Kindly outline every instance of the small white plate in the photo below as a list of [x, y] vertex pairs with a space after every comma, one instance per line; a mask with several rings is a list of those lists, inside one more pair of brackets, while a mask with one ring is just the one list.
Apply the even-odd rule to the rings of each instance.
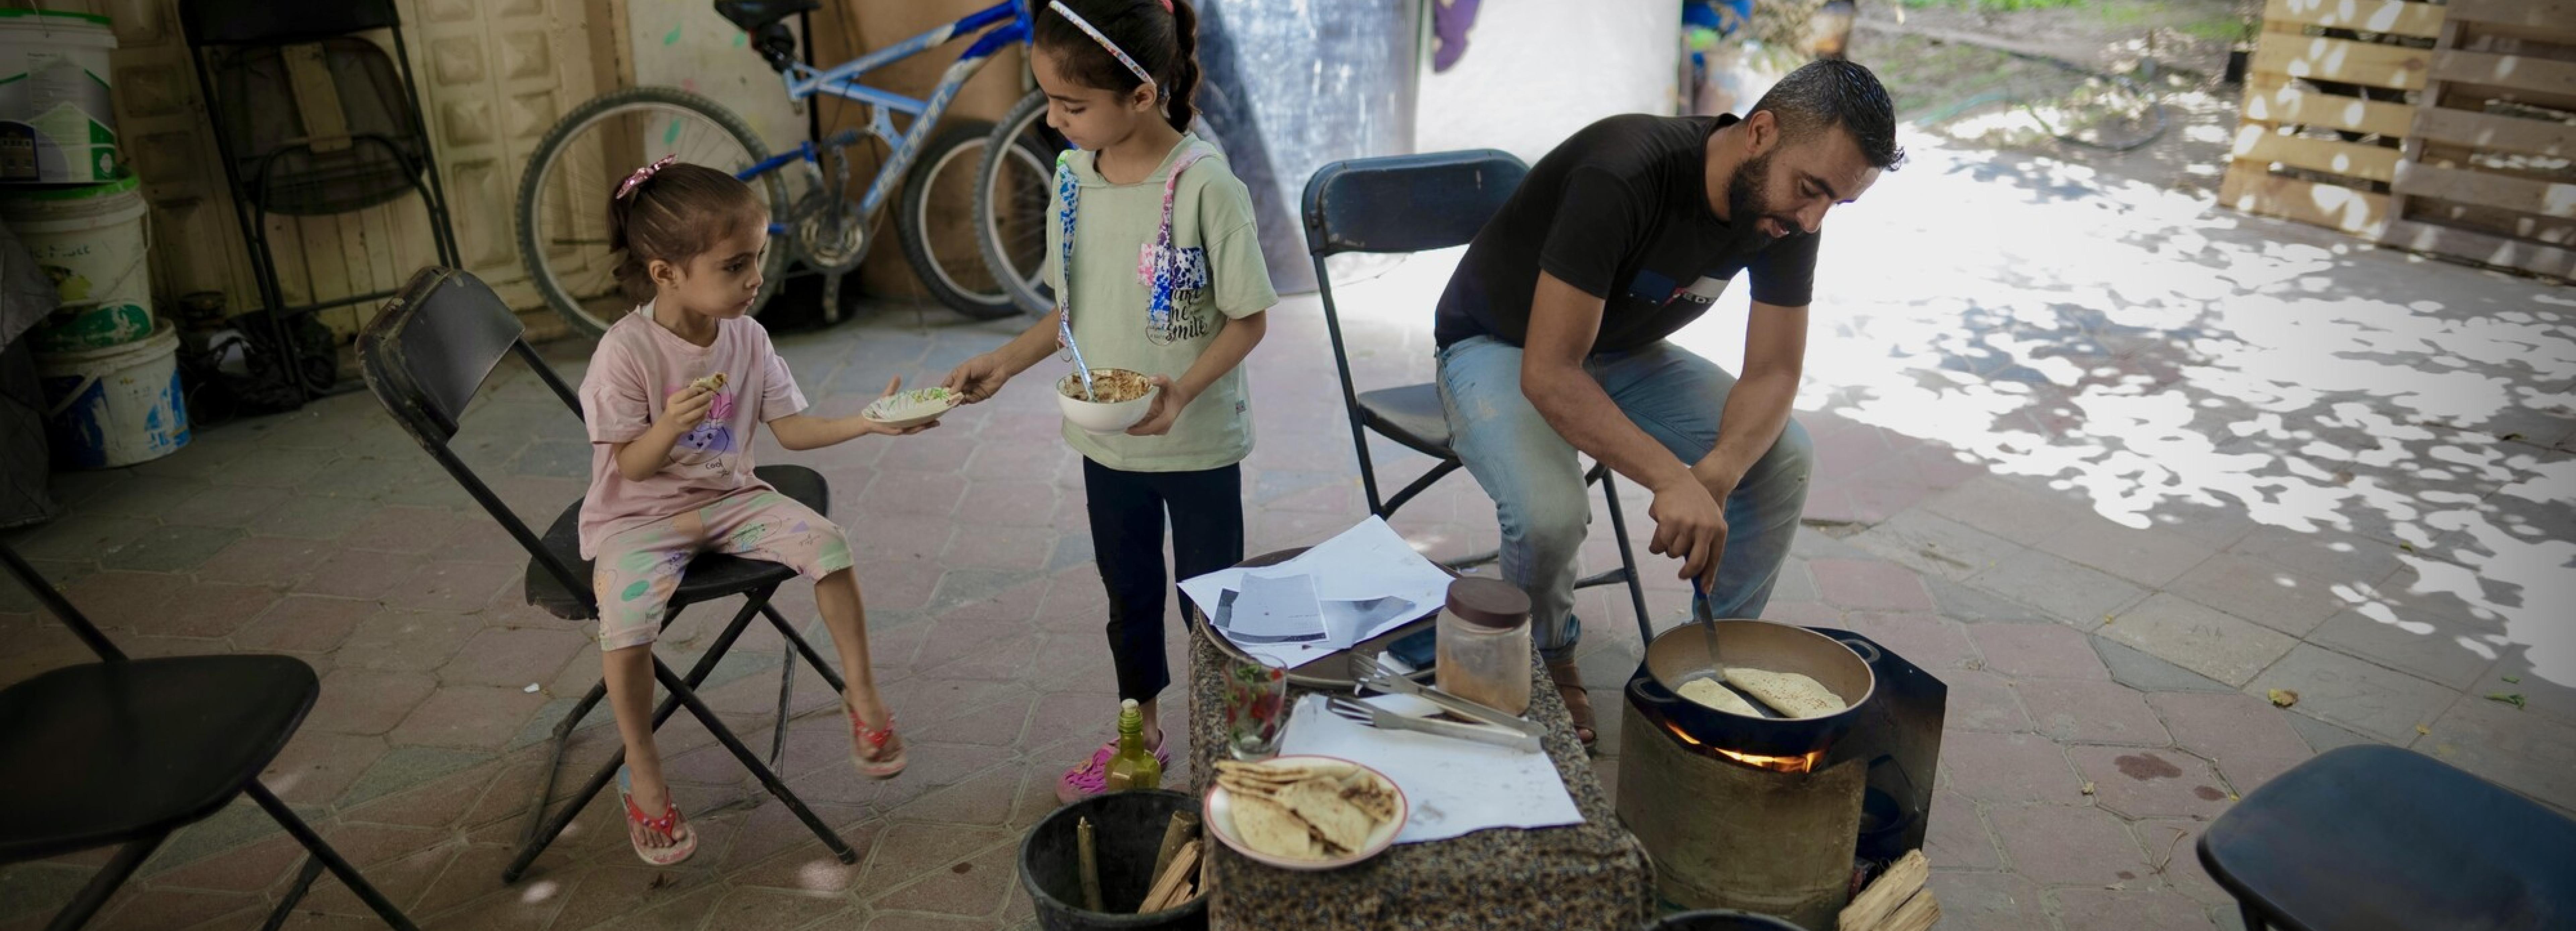
[[1342, 758], [1318, 755], [1286, 755], [1265, 762], [1332, 762], [1352, 767], [1389, 789], [1396, 799], [1395, 815], [1372, 832], [1361, 849], [1340, 857], [1312, 860], [1281, 857], [1256, 850], [1239, 836], [1232, 825], [1231, 796], [1223, 786], [1212, 786], [1205, 797], [1202, 821], [1222, 843], [1256, 862], [1291, 871], [1325, 871], [1352, 865], [1374, 857], [1388, 848], [1409, 818], [1409, 802], [1400, 787], [1382, 773]]
[[924, 388], [904, 391], [877, 399], [862, 410], [861, 417], [897, 429], [907, 429], [936, 419], [963, 402], [963, 396], [943, 388]]

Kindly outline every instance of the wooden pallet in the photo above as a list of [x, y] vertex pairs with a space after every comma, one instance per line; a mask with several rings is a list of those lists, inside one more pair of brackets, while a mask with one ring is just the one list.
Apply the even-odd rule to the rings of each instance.
[[[2382, 244], [2566, 279], [2576, 279], [2576, 0], [2268, 0], [2263, 33], [2250, 65], [2242, 116], [2219, 200], [2229, 207], [2338, 229]], [[2326, 29], [2372, 34], [2353, 38], [2321, 36]]]

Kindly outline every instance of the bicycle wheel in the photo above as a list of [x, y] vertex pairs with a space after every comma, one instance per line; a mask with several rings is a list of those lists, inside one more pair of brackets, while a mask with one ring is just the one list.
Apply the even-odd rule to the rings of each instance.
[[[676, 89], [649, 87], [620, 90], [593, 99], [570, 112], [540, 141], [521, 182], [517, 206], [518, 247], [538, 293], [576, 330], [596, 338], [633, 306], [620, 292], [613, 273], [618, 257], [608, 246], [608, 205], [615, 183], [635, 168], [669, 154], [687, 162], [737, 173], [768, 157], [766, 147], [742, 119], [708, 98]], [[763, 258], [764, 285], [753, 306], [755, 315], [780, 286], [792, 242], [774, 236]], [[752, 181], [774, 219], [786, 217], [789, 201], [785, 180], [774, 170]]]
[[1044, 122], [1048, 100], [1042, 92], [1030, 92], [1003, 117], [986, 144], [978, 170], [974, 214], [981, 226], [980, 247], [989, 272], [1026, 314], [1044, 314], [1055, 306], [1052, 289], [1039, 277], [1046, 257], [1047, 212], [1056, 155], [1071, 145]]
[[904, 255], [924, 286], [943, 304], [978, 321], [1016, 315], [1018, 308], [1010, 293], [993, 278], [980, 253], [980, 224], [973, 222], [973, 213], [956, 208], [974, 203], [973, 188], [992, 126], [975, 120], [952, 120], [941, 126], [907, 173], [896, 226]]

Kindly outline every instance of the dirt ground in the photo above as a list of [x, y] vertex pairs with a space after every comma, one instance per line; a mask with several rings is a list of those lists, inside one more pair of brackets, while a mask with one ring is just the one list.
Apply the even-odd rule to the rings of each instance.
[[1957, 142], [1993, 149], [2051, 156], [2177, 191], [2215, 192], [2224, 166], [2228, 140], [2233, 131], [2241, 88], [2220, 83], [2230, 46], [2247, 32], [2260, 5], [2256, 0], [2102, 0], [2046, 9], [2000, 9], [2017, 4], [1952, 0], [1864, 3], [1851, 55], [1874, 69], [1889, 86], [1903, 120]]

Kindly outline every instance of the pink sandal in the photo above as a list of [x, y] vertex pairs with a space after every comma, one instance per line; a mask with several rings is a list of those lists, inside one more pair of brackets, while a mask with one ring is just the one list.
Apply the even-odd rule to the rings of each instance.
[[903, 747], [897, 745], [891, 757], [874, 759], [874, 755], [884, 753], [886, 747], [895, 737], [895, 721], [890, 713], [883, 728], [871, 728], [861, 721], [856, 711], [844, 704], [852, 727], [853, 739], [851, 758], [858, 771], [868, 778], [883, 780], [893, 778], [906, 768], [908, 761]]
[[[629, 772], [621, 766], [618, 775], [618, 788], [630, 827], [630, 843], [638, 857], [650, 865], [662, 867], [672, 866], [688, 859], [698, 847], [698, 838], [692, 829], [685, 837], [675, 832], [685, 829], [678, 824], [680, 816], [675, 803], [667, 802], [663, 814], [657, 818], [647, 817], [634, 800]], [[667, 847], [647, 847], [635, 838], [632, 831], [632, 826], [639, 826], [671, 842]]]
[[[1067, 770], [1060, 778], [1056, 795], [1060, 803], [1067, 804], [1080, 799], [1100, 794], [1105, 790], [1107, 767], [1117, 748], [1117, 741], [1113, 739], [1100, 747], [1087, 760]], [[1166, 770], [1171, 766], [1167, 742], [1154, 750], [1153, 755]], [[1161, 740], [1163, 736], [1158, 730], [1157, 739]]]

